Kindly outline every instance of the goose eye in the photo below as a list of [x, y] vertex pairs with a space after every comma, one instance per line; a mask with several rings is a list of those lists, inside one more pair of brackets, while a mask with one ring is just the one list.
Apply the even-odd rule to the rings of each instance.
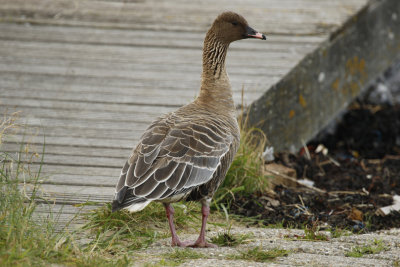
[[232, 22], [232, 25], [237, 26], [238, 24], [238, 22], [234, 21], [236, 22]]

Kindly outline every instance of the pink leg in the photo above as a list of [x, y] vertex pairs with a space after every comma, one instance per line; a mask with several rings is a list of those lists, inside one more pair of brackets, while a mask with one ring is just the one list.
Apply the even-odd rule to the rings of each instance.
[[170, 229], [172, 238], [171, 245], [172, 246], [176, 246], [185, 247], [189, 245], [189, 243], [180, 241], [175, 229], [173, 218], [174, 213], [174, 209], [171, 204], [167, 203], [169, 204], [164, 204], [166, 210], [166, 214], [167, 216]]
[[202, 224], [200, 234], [198, 238], [195, 242], [185, 241], [187, 242], [181, 242], [178, 237], [175, 228], [174, 224], [173, 219], [174, 210], [171, 204], [164, 204], [165, 207], [172, 238], [171, 246], [188, 247], [209, 247], [216, 248], [217, 246], [213, 244], [206, 242], [205, 237], [205, 231], [206, 227], [207, 219], [210, 213], [210, 210], [209, 205], [202, 204]]
[[205, 234], [207, 219], [210, 213], [210, 209], [208, 205], [204, 205], [203, 203], [202, 208], [202, 224], [200, 234], [198, 238], [195, 242], [195, 243], [189, 246], [194, 247], [210, 247], [214, 248], [218, 247], [217, 245], [206, 242], [205, 238]]

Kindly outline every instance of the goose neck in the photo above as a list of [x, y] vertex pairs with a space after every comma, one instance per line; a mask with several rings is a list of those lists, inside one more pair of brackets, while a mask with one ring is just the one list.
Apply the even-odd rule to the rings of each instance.
[[210, 106], [218, 105], [220, 107], [225, 109], [234, 110], [234, 106], [231, 89], [228, 76], [225, 67], [225, 62], [227, 50], [229, 45], [218, 38], [213, 31], [210, 30], [207, 34], [204, 42], [203, 55], [203, 66], [202, 81], [199, 99], [202, 102]]

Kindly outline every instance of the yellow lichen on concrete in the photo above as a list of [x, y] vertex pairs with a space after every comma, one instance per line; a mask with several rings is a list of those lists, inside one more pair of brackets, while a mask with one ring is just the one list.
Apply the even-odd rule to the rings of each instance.
[[299, 94], [299, 101], [300, 105], [304, 108], [308, 105], [307, 104], [302, 94]]
[[339, 88], [340, 79], [338, 77], [332, 84], [332, 87], [336, 92]]
[[[344, 83], [341, 89], [342, 94], [351, 94], [353, 97], [357, 95], [361, 89], [362, 85], [364, 84], [367, 79], [366, 66], [366, 62], [363, 58], [359, 59], [358, 56], [354, 56], [346, 61], [345, 72], [345, 78]], [[334, 89], [339, 87], [339, 78], [331, 85]]]
[[359, 59], [358, 56], [354, 56], [354, 57], [346, 61], [346, 77], [348, 77], [348, 75], [353, 75], [351, 76], [359, 75], [360, 77], [360, 79], [365, 79], [367, 75], [365, 70], [366, 64], [365, 60], [363, 59]]

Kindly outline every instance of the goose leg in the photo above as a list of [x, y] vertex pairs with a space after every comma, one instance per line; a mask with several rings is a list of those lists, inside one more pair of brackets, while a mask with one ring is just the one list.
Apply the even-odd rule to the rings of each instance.
[[168, 203], [164, 204], [166, 210], [166, 214], [167, 216], [170, 229], [172, 238], [171, 245], [172, 246], [186, 247], [193, 243], [191, 242], [182, 242], [180, 241], [175, 229], [173, 218], [174, 213], [174, 209], [172, 205]]
[[210, 208], [208, 203], [204, 203], [203, 201], [202, 206], [202, 224], [199, 237], [198, 238], [194, 243], [188, 246], [195, 247], [209, 247], [214, 248], [218, 247], [217, 245], [206, 242], [205, 237], [205, 231], [206, 227], [207, 219], [210, 213]]

